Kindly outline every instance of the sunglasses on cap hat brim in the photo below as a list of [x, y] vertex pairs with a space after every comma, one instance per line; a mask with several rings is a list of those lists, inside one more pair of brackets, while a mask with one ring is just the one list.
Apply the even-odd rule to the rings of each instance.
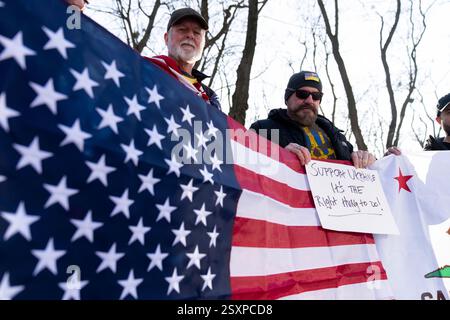
[[311, 94], [312, 99], [316, 101], [320, 101], [322, 99], [323, 95], [323, 93], [321, 92], [312, 92], [305, 90], [299, 89], [295, 89], [297, 90], [290, 88], [286, 89], [288, 90], [295, 93], [297, 98], [302, 99], [307, 99]]

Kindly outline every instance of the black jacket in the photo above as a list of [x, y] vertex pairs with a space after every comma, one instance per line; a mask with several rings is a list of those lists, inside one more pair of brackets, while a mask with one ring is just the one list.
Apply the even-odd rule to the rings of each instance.
[[444, 142], [444, 138], [443, 137], [439, 138], [435, 138], [431, 136], [429, 136], [429, 138], [426, 142], [424, 148], [425, 151], [431, 151], [446, 150], [450, 150], [450, 144]]
[[[268, 119], [256, 121], [249, 127], [270, 140], [272, 139], [270, 129], [279, 129], [279, 146], [284, 147], [291, 143], [296, 143], [306, 147], [306, 134], [302, 128], [295, 122], [288, 117], [286, 109], [272, 109], [269, 113]], [[335, 127], [332, 122], [319, 114], [316, 123], [328, 136], [335, 151], [337, 160], [351, 160], [351, 154], [353, 151], [353, 146], [347, 140], [340, 130]], [[259, 131], [262, 129], [267, 129], [267, 133]]]

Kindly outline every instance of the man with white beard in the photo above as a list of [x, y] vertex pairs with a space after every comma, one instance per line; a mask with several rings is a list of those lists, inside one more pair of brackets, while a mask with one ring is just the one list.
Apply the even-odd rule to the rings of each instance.
[[205, 46], [206, 32], [208, 29], [208, 25], [205, 19], [197, 12], [190, 8], [183, 8], [174, 11], [171, 15], [164, 38], [168, 51], [168, 55], [162, 55], [149, 58], [145, 58], [159, 66], [164, 70], [176, 78], [187, 87], [208, 103], [220, 110], [221, 108], [217, 95], [212, 89], [201, 83], [207, 76], [194, 68], [195, 63], [200, 60]]
[[[194, 68], [195, 63], [201, 59], [206, 39], [206, 33], [208, 29], [208, 24], [204, 18], [196, 11], [191, 8], [183, 8], [173, 11], [167, 26], [167, 31], [164, 35], [164, 39], [168, 50], [168, 55], [161, 55], [153, 57], [143, 57], [157, 65], [172, 76], [178, 80], [207, 103], [220, 110], [221, 106], [216, 93], [202, 82], [207, 76]], [[83, 10], [84, 4], [88, 2], [84, 0], [66, 0], [67, 3], [78, 7]]]

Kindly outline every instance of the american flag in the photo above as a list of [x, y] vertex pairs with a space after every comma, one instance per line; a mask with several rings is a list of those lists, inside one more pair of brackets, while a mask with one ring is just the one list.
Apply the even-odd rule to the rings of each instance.
[[275, 146], [260, 140], [220, 112], [209, 106], [174, 79], [144, 59], [89, 18], [82, 16], [79, 29], [69, 29], [67, 23], [70, 15], [61, 1], [23, 0], [1, 0], [0, 8], [0, 299], [268, 299], [289, 298], [298, 299], [387, 298], [391, 296], [386, 274], [380, 261], [371, 235], [326, 231], [321, 228], [314, 208], [305, 173], [293, 156]]

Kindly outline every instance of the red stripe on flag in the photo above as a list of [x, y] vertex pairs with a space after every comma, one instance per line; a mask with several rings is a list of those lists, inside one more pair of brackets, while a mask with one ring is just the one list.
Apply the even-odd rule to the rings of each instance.
[[233, 246], [271, 248], [294, 248], [317, 247], [366, 244], [375, 244], [373, 235], [360, 233], [342, 232], [327, 230], [317, 226], [286, 226], [279, 224], [258, 220], [236, 217], [234, 222], [232, 244]]
[[348, 264], [331, 267], [301, 271], [277, 274], [268, 276], [231, 277], [232, 299], [237, 300], [270, 300], [301, 293], [333, 288], [337, 288], [341, 286], [367, 282], [372, 273], [367, 271], [370, 266], [379, 268], [380, 272], [377, 276], [377, 280], [387, 280], [387, 275], [380, 261], [369, 263]]
[[234, 167], [237, 180], [241, 187], [241, 188], [265, 195], [275, 200], [295, 208], [315, 208], [312, 196], [310, 192], [292, 188], [285, 184], [274, 180], [265, 176], [257, 174], [254, 172], [240, 166], [236, 165]]
[[300, 165], [298, 158], [294, 154], [287, 150], [259, 135], [253, 130], [249, 130], [228, 116], [228, 127], [234, 131], [230, 134], [230, 138], [235, 141], [254, 151], [272, 158], [274, 158], [273, 155], [278, 154], [278, 158], [276, 160], [284, 164], [293, 170], [301, 173], [305, 173], [305, 167]]

